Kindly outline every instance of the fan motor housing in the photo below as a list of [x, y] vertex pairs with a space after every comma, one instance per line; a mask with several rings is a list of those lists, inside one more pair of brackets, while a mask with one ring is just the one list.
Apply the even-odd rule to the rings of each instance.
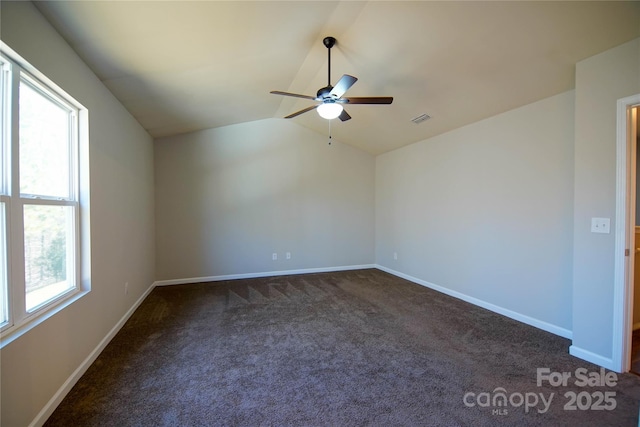
[[317, 98], [318, 100], [322, 100], [333, 97], [330, 92], [333, 88], [333, 86], [329, 85], [318, 90], [317, 93]]

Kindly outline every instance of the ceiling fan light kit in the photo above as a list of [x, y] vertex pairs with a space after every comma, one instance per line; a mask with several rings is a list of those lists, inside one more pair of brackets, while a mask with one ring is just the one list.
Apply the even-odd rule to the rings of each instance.
[[320, 103], [304, 109], [286, 116], [285, 118], [292, 118], [315, 109], [322, 118], [329, 120], [338, 118], [343, 122], [352, 118], [340, 104], [391, 104], [394, 97], [358, 97], [354, 98], [342, 97], [346, 92], [357, 80], [357, 78], [346, 74], [342, 76], [335, 86], [331, 86], [331, 49], [335, 44], [337, 40], [333, 37], [325, 37], [322, 42], [328, 51], [328, 82], [327, 86], [319, 89], [315, 97], [311, 96], [279, 91], [271, 91], [272, 94], [294, 97], [312, 100]]
[[339, 117], [343, 110], [342, 105], [334, 102], [329, 102], [318, 105], [317, 110], [318, 113], [322, 118], [330, 120]]

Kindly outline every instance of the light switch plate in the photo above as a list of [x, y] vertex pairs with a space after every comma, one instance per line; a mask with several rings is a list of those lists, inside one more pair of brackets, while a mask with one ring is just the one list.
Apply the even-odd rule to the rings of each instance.
[[610, 232], [610, 218], [592, 218], [591, 225], [591, 232], [594, 233], [600, 233], [609, 234]]

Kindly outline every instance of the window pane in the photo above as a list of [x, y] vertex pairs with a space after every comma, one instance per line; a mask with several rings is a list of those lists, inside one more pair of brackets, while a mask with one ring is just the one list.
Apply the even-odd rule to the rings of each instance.
[[10, 107], [10, 101], [8, 88], [10, 67], [5, 63], [0, 60], [0, 194], [8, 194], [8, 176], [9, 172], [8, 145], [10, 140], [9, 135], [9, 125], [8, 114]]
[[38, 306], [58, 296], [75, 287], [73, 263], [73, 206], [24, 205], [24, 233], [26, 304], [26, 310], [31, 311]]
[[0, 326], [4, 324], [8, 321], [8, 273], [7, 246], [6, 219], [5, 212], [6, 207], [5, 203], [0, 203]]
[[20, 126], [20, 193], [25, 194], [31, 194], [66, 198], [70, 197], [69, 171], [70, 167], [70, 112], [51, 100], [47, 96], [36, 90], [28, 83], [21, 81], [20, 86], [19, 104]]

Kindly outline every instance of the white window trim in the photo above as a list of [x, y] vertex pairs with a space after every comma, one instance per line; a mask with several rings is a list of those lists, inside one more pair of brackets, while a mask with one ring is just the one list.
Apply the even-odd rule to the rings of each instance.
[[[55, 102], [72, 111], [70, 122], [75, 134], [72, 159], [77, 172], [71, 185], [70, 198], [54, 198], [37, 195], [21, 194], [18, 181], [16, 176], [19, 164], [18, 156], [4, 155], [3, 160], [7, 163], [1, 166], [3, 171], [12, 170], [8, 177], [8, 188], [0, 188], [0, 200], [5, 203], [8, 240], [6, 248], [9, 302], [9, 320], [0, 330], [0, 349], [89, 293], [91, 288], [90, 271], [89, 173], [88, 110], [5, 44], [0, 41], [0, 52], [3, 61], [10, 65], [12, 78], [4, 81], [10, 103], [7, 114], [3, 114], [2, 120], [8, 119], [8, 123], [3, 123], [4, 135], [0, 135], [7, 143], [4, 147], [9, 150], [18, 150], [18, 100], [16, 96], [21, 79], [37, 88]], [[27, 312], [25, 307], [24, 276], [24, 268], [15, 268], [24, 265], [24, 256], [23, 243], [12, 237], [16, 228], [23, 229], [21, 213], [24, 205], [72, 206], [75, 219], [75, 226], [73, 230], [73, 242], [75, 246], [75, 255], [71, 261], [74, 265], [75, 278], [75, 287], [53, 299], [42, 304]], [[10, 160], [13, 167], [8, 168]]]

